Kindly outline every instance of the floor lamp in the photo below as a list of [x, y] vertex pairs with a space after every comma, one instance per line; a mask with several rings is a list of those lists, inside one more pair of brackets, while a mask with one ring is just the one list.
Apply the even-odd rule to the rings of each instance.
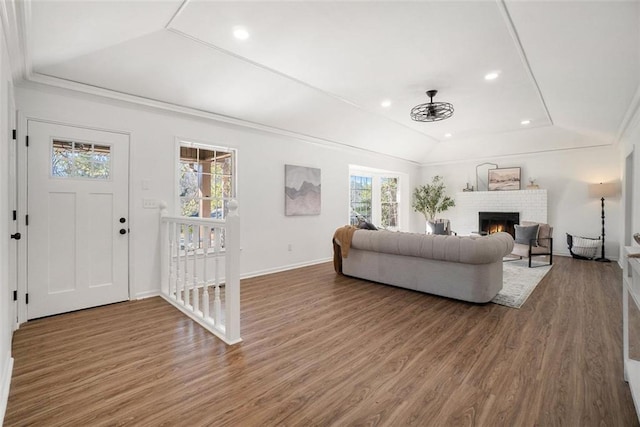
[[590, 197], [601, 198], [601, 205], [602, 233], [601, 238], [602, 240], [601, 257], [596, 259], [596, 261], [603, 262], [610, 262], [610, 260], [606, 258], [605, 253], [605, 211], [604, 209], [605, 197], [612, 197], [617, 195], [618, 189], [616, 183], [599, 183], [595, 184], [589, 184], [589, 193]]

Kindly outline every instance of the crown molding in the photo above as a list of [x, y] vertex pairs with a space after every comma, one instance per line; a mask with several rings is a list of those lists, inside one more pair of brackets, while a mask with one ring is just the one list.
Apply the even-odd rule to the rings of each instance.
[[347, 149], [375, 156], [381, 156], [399, 161], [415, 166], [419, 166], [420, 162], [372, 150], [325, 138], [321, 138], [309, 135], [228, 116], [169, 103], [162, 101], [129, 94], [56, 77], [38, 73], [31, 73], [23, 80], [27, 83], [39, 84], [51, 87], [123, 102], [127, 103], [186, 115], [201, 118], [267, 133], [300, 140], [312, 144], [335, 149]]
[[478, 157], [465, 159], [434, 162], [427, 162], [420, 165], [422, 168], [436, 166], [454, 165], [461, 164], [481, 162], [494, 161], [497, 159], [511, 159], [548, 154], [581, 150], [587, 150], [605, 148], [610, 148], [614, 146], [613, 144], [594, 144], [580, 147], [571, 147], [552, 149], [528, 151], [519, 153], [498, 155], [487, 157]]
[[21, 1], [0, 1], [0, 20], [7, 50], [12, 74], [12, 78], [14, 82], [19, 81], [26, 78], [30, 71], [27, 52], [28, 50], [25, 41], [27, 40], [25, 16], [30, 16], [30, 4], [29, 0]]

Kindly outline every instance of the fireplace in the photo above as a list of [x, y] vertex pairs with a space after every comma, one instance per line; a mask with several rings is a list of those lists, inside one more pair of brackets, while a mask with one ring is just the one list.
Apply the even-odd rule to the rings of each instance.
[[519, 212], [479, 212], [479, 230], [481, 234], [490, 234], [503, 231], [509, 233], [515, 238], [515, 225], [519, 223]]

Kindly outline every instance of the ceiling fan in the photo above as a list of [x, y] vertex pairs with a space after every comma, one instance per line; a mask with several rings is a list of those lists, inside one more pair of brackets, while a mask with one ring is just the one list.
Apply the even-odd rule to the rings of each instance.
[[444, 120], [452, 116], [454, 111], [453, 105], [451, 103], [443, 102], [433, 102], [433, 97], [437, 94], [438, 90], [428, 90], [425, 94], [430, 98], [430, 102], [418, 105], [412, 108], [410, 115], [412, 120], [422, 122], [431, 122]]

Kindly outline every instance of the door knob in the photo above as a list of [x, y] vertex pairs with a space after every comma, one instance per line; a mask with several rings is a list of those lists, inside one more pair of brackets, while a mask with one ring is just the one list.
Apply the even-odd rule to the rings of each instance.
[[122, 216], [119, 220], [120, 223], [125, 223], [126, 221], [127, 220], [123, 217]]
[[120, 229], [119, 233], [122, 235], [126, 234], [128, 232], [123, 228], [121, 229]]
[[21, 233], [17, 232], [19, 233], [12, 234], [10, 237], [13, 239], [20, 240], [21, 238]]

